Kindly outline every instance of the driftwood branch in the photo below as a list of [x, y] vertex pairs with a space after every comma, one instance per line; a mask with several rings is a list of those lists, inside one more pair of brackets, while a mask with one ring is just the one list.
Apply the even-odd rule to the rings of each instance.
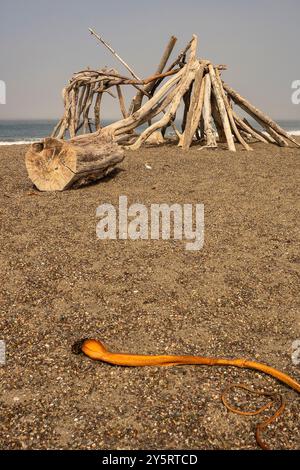
[[140, 80], [139, 78], [131, 68], [117, 53], [110, 45], [106, 42], [96, 33], [90, 27], [89, 29], [90, 33], [96, 37], [114, 56], [118, 59], [131, 74], [135, 79]]

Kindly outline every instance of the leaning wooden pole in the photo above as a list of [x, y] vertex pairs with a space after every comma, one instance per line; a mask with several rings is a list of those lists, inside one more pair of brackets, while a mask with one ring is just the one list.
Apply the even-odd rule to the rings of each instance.
[[252, 138], [257, 140], [263, 143], [268, 143], [266, 136], [264, 136], [259, 132], [251, 126], [250, 126], [248, 122], [246, 122], [239, 117], [235, 111], [233, 111], [233, 115], [237, 126], [241, 130], [245, 132], [250, 135], [251, 135]]
[[224, 101], [218, 83], [213, 65], [209, 64], [208, 66], [211, 80], [214, 94], [216, 99], [223, 126], [224, 132], [226, 136], [227, 144], [230, 151], [236, 152], [236, 148], [234, 142], [231, 128]]
[[239, 143], [241, 143], [243, 147], [244, 147], [246, 151], [251, 151], [253, 150], [244, 139], [241, 135], [236, 125], [233, 114], [233, 111], [231, 107], [227, 96], [223, 88], [219, 70], [217, 68], [215, 71], [217, 80], [225, 106], [231, 126], [235, 136]]
[[89, 28], [90, 33], [94, 36], [111, 52], [123, 65], [131, 74], [135, 79], [140, 80], [140, 79], [135, 73], [132, 69], [119, 55], [107, 42], [103, 40], [103, 38], [98, 35], [93, 29]]
[[[165, 49], [161, 59], [155, 72], [155, 75], [160, 75], [163, 71], [174, 48], [178, 38], [172, 35]], [[142, 102], [144, 94], [140, 91], [133, 99], [130, 108], [131, 114], [141, 107]], [[152, 81], [144, 86], [144, 91], [151, 93], [155, 85], [156, 81]]]
[[[170, 72], [175, 69], [176, 66], [180, 66], [181, 68], [184, 64], [185, 66], [185, 59], [186, 55], [190, 49], [193, 41], [193, 39], [189, 41], [189, 42], [186, 46], [179, 54], [175, 60], [171, 63], [166, 70], [166, 73]], [[161, 80], [157, 80], [152, 90], [152, 94], [153, 94], [161, 82]]]
[[188, 150], [191, 144], [196, 131], [199, 125], [203, 105], [204, 97], [204, 86], [203, 79], [204, 67], [202, 64], [197, 72], [193, 86], [191, 98], [189, 111], [188, 111], [185, 129], [183, 134], [183, 138], [182, 147], [184, 151]]
[[231, 97], [236, 104], [237, 104], [255, 119], [260, 121], [280, 135], [281, 135], [292, 142], [298, 147], [300, 147], [300, 144], [291, 136], [267, 115], [254, 106], [248, 101], [239, 94], [232, 88], [227, 84], [223, 81], [223, 86], [226, 91]]
[[206, 147], [217, 148], [216, 137], [212, 125], [212, 120], [211, 97], [211, 81], [209, 73], [207, 73], [204, 78], [205, 86], [204, 94], [203, 113], [203, 129], [204, 137], [206, 141]]
[[251, 131], [252, 131], [263, 139], [262, 142], [266, 143], [275, 144], [276, 144], [275, 140], [267, 133], [265, 132], [264, 134], [263, 132], [259, 130], [254, 128], [249, 121], [245, 118], [244, 117], [243, 122], [245, 124], [249, 127]]

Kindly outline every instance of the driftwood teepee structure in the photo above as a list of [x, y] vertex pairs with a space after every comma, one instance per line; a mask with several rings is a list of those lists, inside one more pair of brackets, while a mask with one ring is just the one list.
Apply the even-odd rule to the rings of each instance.
[[[251, 143], [257, 141], [287, 146], [291, 143], [300, 148], [299, 143], [269, 117], [255, 107], [222, 80], [221, 73], [227, 67], [222, 65], [213, 65], [210, 61], [197, 58], [197, 39], [195, 35], [186, 47], [165, 71], [166, 65], [177, 40], [172, 36], [154, 75], [145, 80], [141, 80], [110, 46], [91, 30], [94, 35], [120, 60], [130, 73], [131, 77], [120, 75], [115, 69], [84, 70], [75, 74], [63, 92], [65, 111], [64, 115], [54, 130], [51, 138], [46, 139], [41, 143], [32, 145], [26, 156], [26, 163], [29, 176], [38, 188], [44, 190], [62, 190], [68, 188], [75, 182], [90, 181], [104, 176], [124, 157], [120, 145], [133, 150], [138, 149], [144, 142], [161, 144], [165, 141], [167, 127], [172, 127], [179, 146], [187, 151], [194, 140], [201, 147], [217, 148], [218, 143], [225, 143], [230, 151], [235, 152], [237, 142], [247, 151], [252, 150]], [[111, 92], [115, 87], [123, 119], [101, 128], [100, 112], [102, 95]], [[127, 111], [121, 86], [134, 86], [138, 90]], [[262, 130], [255, 129], [247, 120], [240, 117], [234, 105], [242, 109], [257, 121]], [[185, 103], [180, 131], [174, 124], [181, 102]], [[136, 132], [141, 126], [147, 125], [140, 133]], [[68, 132], [71, 138], [67, 141], [63, 140]], [[76, 135], [82, 131], [84, 135]]]

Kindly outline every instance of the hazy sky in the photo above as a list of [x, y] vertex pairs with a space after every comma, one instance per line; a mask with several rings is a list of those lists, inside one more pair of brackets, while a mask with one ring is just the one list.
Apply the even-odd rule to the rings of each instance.
[[[230, 68], [223, 76], [235, 88], [276, 119], [300, 119], [300, 105], [293, 105], [291, 101], [291, 85], [294, 80], [300, 80], [300, 42], [299, 38], [300, 0], [180, 0], [148, 1], [138, 0], [109, 1], [93, 0], [0, 0], [0, 80], [5, 80], [7, 87], [7, 105], [0, 105], [0, 119], [29, 118], [58, 118], [62, 113], [61, 90], [73, 73], [87, 66], [99, 68], [108, 65], [116, 67], [120, 72], [125, 72], [109, 52], [89, 34], [88, 27], [92, 27], [106, 39], [135, 70], [138, 75], [145, 77], [151, 75], [171, 34], [178, 37], [176, 52], [185, 45], [193, 33], [197, 34], [199, 39], [198, 55], [218, 63], [226, 63]], [[118, 115], [112, 98], [107, 97], [105, 107], [105, 117], [114, 118]]]

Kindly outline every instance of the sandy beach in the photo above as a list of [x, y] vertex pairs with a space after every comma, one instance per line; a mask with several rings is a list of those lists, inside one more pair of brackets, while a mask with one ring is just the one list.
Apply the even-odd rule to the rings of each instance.
[[[0, 339], [6, 341], [7, 361], [0, 369], [0, 448], [8, 449], [257, 449], [254, 433], [255, 426], [261, 418], [240, 416], [227, 412], [219, 397], [229, 383], [239, 383], [283, 394], [287, 402], [286, 411], [276, 425], [271, 425], [263, 436], [272, 449], [299, 449], [299, 395], [270, 378], [254, 372], [230, 368], [190, 367], [158, 368], [121, 368], [94, 362], [85, 357], [72, 354], [71, 347], [76, 340], [86, 337], [97, 337], [114, 351], [151, 354], [189, 354], [233, 358], [242, 357], [269, 364], [300, 380], [300, 366], [292, 363], [292, 343], [300, 337], [299, 296], [300, 283], [299, 232], [299, 172], [300, 150], [254, 143], [254, 153], [240, 150], [235, 154], [219, 149], [215, 151], [193, 147], [186, 153], [175, 147], [143, 148], [136, 152], [128, 152], [117, 173], [99, 183], [60, 193], [39, 193], [27, 177], [24, 161], [26, 146], [0, 147], [1, 175], [1, 284]], [[187, 252], [182, 241], [101, 241], [96, 238], [96, 207], [107, 201], [117, 206], [119, 195], [126, 195], [130, 203], [203, 203], [205, 207], [205, 246], [200, 252]], [[236, 392], [236, 403], [249, 410], [262, 401], [249, 397], [248, 403]]]

